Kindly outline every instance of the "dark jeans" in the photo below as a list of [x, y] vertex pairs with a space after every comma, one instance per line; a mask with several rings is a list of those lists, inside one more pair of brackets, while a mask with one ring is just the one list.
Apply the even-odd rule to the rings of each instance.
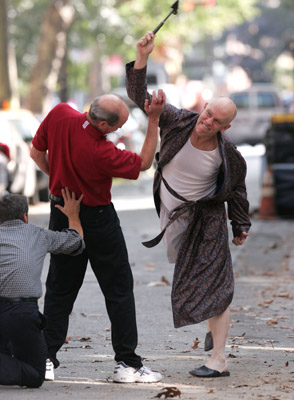
[[0, 302], [0, 385], [13, 385], [26, 386], [32, 388], [40, 387], [44, 383], [46, 363], [47, 349], [42, 330], [44, 322], [44, 317], [39, 313], [37, 304], [32, 302], [18, 302], [4, 303]]
[[[46, 289], [44, 309], [44, 314], [48, 321], [44, 332], [50, 358], [54, 364], [55, 368], [59, 365], [56, 355], [66, 339], [70, 314], [84, 278], [88, 262], [89, 261], [105, 298], [106, 307], [111, 324], [112, 345], [115, 353], [115, 361], [124, 361], [127, 365], [137, 368], [142, 366], [141, 358], [134, 353], [137, 346], [137, 332], [134, 297], [133, 292], [133, 279], [124, 238], [121, 229], [119, 220], [112, 204], [105, 206], [89, 207], [81, 204], [80, 217], [84, 232], [84, 237], [86, 248], [82, 254], [77, 256], [59, 255], [51, 255], [50, 267], [46, 283]], [[56, 201], [51, 200], [51, 211], [49, 229], [58, 231], [68, 227], [67, 217], [55, 207]]]

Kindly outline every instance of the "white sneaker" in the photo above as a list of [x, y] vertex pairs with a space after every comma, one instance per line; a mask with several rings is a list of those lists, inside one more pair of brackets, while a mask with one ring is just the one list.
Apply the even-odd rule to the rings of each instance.
[[162, 375], [158, 372], [153, 371], [145, 366], [140, 367], [142, 368], [137, 369], [128, 366], [124, 362], [120, 361], [115, 367], [113, 381], [119, 383], [153, 383], [158, 382], [162, 379]]
[[50, 359], [47, 359], [46, 362], [46, 368], [45, 377], [45, 381], [54, 381], [54, 366]]

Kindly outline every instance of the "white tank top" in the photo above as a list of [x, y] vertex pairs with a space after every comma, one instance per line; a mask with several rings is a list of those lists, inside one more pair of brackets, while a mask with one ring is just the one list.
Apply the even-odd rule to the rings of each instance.
[[[189, 139], [183, 147], [167, 165], [163, 167], [162, 174], [169, 186], [185, 199], [195, 201], [206, 196], [215, 194], [216, 185], [219, 168], [222, 162], [218, 147], [214, 150], [210, 151], [206, 151], [200, 150], [194, 147]], [[160, 194], [161, 200], [164, 204], [166, 208], [170, 211], [182, 203], [182, 201], [176, 198], [166, 189], [165, 184], [161, 181]]]

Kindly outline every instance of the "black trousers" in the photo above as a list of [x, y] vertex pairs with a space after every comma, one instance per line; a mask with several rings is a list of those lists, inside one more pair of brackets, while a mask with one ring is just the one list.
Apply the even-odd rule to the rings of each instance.
[[47, 349], [42, 330], [44, 322], [44, 317], [39, 312], [37, 303], [29, 302], [12, 302], [7, 303], [0, 302], [0, 385], [13, 385], [26, 386], [32, 388], [40, 387], [44, 383], [46, 363]]
[[[130, 266], [125, 242], [118, 217], [112, 204], [105, 206], [89, 207], [81, 204], [80, 217], [84, 232], [84, 237], [86, 248], [82, 254], [77, 256], [59, 255], [51, 255], [50, 266], [46, 282], [46, 289], [44, 309], [44, 314], [48, 320], [44, 332], [50, 358], [56, 369], [59, 365], [56, 354], [64, 343], [68, 331], [69, 317], [85, 275], [88, 259], [105, 298], [106, 307], [111, 324], [112, 345], [115, 353], [115, 361], [123, 361], [128, 365], [139, 369], [142, 365], [141, 357], [134, 353], [137, 346], [137, 330], [133, 289], [133, 278]], [[68, 221], [64, 214], [57, 209], [54, 205], [62, 203], [51, 200], [51, 211], [49, 227], [52, 230], [61, 230], [68, 227]]]

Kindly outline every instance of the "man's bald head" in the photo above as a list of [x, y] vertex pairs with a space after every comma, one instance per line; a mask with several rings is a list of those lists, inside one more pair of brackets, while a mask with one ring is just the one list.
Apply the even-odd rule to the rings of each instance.
[[221, 111], [223, 120], [228, 124], [236, 117], [237, 113], [237, 109], [235, 103], [228, 97], [220, 96], [222, 97], [217, 97], [212, 99], [207, 105], [207, 106], [211, 106], [215, 107], [219, 110]]
[[95, 98], [91, 104], [89, 111], [89, 115], [92, 121], [96, 123], [102, 121], [106, 121], [109, 126], [115, 126], [119, 121], [122, 116], [123, 119], [128, 118], [129, 111], [126, 104], [123, 99], [118, 96], [114, 94], [105, 94]]

